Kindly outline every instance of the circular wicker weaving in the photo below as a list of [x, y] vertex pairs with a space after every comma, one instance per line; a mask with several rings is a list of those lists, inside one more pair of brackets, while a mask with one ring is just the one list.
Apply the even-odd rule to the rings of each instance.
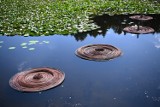
[[127, 32], [138, 34], [145, 34], [154, 32], [154, 29], [150, 27], [144, 26], [127, 26], [129, 27], [125, 27], [123, 30]]
[[121, 55], [121, 51], [117, 48], [111, 45], [103, 44], [92, 44], [94, 45], [89, 45], [78, 48], [75, 53], [77, 53], [75, 54], [81, 58], [89, 60], [100, 61], [102, 61], [112, 59]]
[[25, 71], [18, 73], [11, 78], [9, 82], [10, 86], [15, 89], [19, 91], [28, 92], [34, 92], [46, 90], [57, 86], [58, 85], [62, 83], [65, 77], [65, 74], [56, 69], [48, 68], [37, 68], [33, 69], [30, 70], [26, 71]]
[[131, 19], [144, 21], [153, 19], [154, 18], [150, 16], [140, 15], [133, 15], [135, 16], [130, 16]]

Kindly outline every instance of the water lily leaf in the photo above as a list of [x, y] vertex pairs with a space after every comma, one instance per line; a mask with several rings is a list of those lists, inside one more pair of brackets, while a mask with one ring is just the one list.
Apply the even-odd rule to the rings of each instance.
[[21, 46], [24, 46], [28, 44], [24, 42], [25, 43], [21, 43]]
[[[94, 15], [102, 15], [105, 13], [109, 15], [122, 14], [142, 13], [146, 14], [147, 13], [154, 13], [159, 14], [160, 12], [160, 7], [159, 3], [155, 2], [152, 2], [152, 0], [98, 0], [55, 0], [42, 0], [32, 0], [32, 2], [28, 2], [28, 0], [15, 0], [15, 3], [4, 0], [0, 0], [1, 4], [2, 14], [0, 17], [1, 21], [0, 22], [0, 33], [4, 35], [4, 34], [9, 35], [22, 35], [25, 37], [31, 36], [59, 34], [68, 34], [77, 33], [77, 31], [82, 32], [89, 31], [88, 26], [89, 28], [91, 27], [89, 23], [94, 23], [94, 21], [90, 20], [89, 21], [91, 15], [92, 18]], [[82, 29], [78, 27], [77, 25], [82, 25]], [[95, 26], [94, 28], [90, 28], [92, 29], [96, 29]], [[157, 1], [159, 0], [155, 0], [153, 1]], [[17, 9], [18, 6], [18, 11]]]
[[126, 22], [122, 22], [121, 24], [126, 24]]
[[21, 47], [24, 48], [24, 49], [28, 47], [26, 46]]
[[35, 48], [29, 48], [30, 52], [31, 51], [35, 50]]
[[32, 45], [37, 43], [40, 42], [36, 40], [32, 40], [28, 42], [30, 43], [27, 45]]
[[16, 49], [16, 47], [9, 47], [8, 49], [12, 50]]
[[28, 42], [32, 43], [36, 43], [40, 41], [36, 40], [31, 40]]
[[47, 44], [50, 42], [48, 41], [42, 41]]
[[129, 22], [131, 23], [127, 23], [129, 24], [133, 24], [135, 22]]
[[100, 33], [104, 32], [101, 30], [96, 31], [99, 33]]
[[33, 45], [37, 43], [35, 43], [28, 43], [28, 45]]
[[28, 32], [27, 34], [24, 34], [24, 37], [28, 37], [29, 36]]

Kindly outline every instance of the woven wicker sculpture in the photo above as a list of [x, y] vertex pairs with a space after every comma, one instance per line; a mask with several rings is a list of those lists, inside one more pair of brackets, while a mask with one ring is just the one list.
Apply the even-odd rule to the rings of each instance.
[[11, 78], [9, 82], [10, 86], [15, 89], [19, 91], [28, 92], [34, 92], [46, 90], [57, 86], [58, 85], [62, 83], [65, 77], [65, 74], [56, 69], [48, 68], [37, 68], [33, 69], [30, 70], [26, 71], [25, 71], [18, 73]]
[[154, 29], [150, 27], [143, 26], [139, 26], [135, 25], [137, 26], [129, 26], [124, 28], [123, 30], [130, 33], [139, 34], [145, 34], [154, 32]]
[[140, 15], [135, 15], [133, 16], [128, 17], [135, 20], [145, 21], [150, 20], [151, 20], [154, 18], [150, 16]]
[[89, 45], [78, 48], [75, 53], [77, 53], [75, 54], [81, 58], [89, 60], [100, 61], [102, 61], [112, 59], [121, 55], [121, 51], [117, 48], [113, 46], [105, 44], [92, 44], [94, 45]]

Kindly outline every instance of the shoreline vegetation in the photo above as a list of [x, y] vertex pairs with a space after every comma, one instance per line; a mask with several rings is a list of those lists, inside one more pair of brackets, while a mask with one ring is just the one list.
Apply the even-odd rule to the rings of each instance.
[[51, 35], [58, 34], [62, 35], [75, 34], [79, 32], [85, 32], [93, 30], [99, 28], [92, 20], [88, 20], [92, 17], [101, 15], [106, 14], [110, 15], [133, 14], [160, 14], [160, 3], [152, 0], [0, 0], [0, 35], [15, 36], [13, 35], [28, 36], [34, 36]]

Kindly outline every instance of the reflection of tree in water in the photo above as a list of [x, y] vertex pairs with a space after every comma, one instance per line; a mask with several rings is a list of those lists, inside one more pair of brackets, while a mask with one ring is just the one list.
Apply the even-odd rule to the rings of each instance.
[[[124, 28], [128, 26], [136, 25], [147, 26], [152, 28], [156, 31], [151, 34], [158, 33], [160, 33], [160, 14], [149, 14], [147, 15], [153, 17], [153, 19], [151, 20], [146, 21], [142, 21], [134, 20], [129, 18], [130, 16], [134, 16], [132, 15], [118, 15], [110, 16], [108, 15], [96, 16], [90, 19], [90, 20], [94, 20], [92, 21], [97, 24], [100, 28], [88, 32], [84, 32], [73, 35], [71, 36], [74, 36], [77, 41], [81, 40], [82, 42], [87, 36], [91, 36], [96, 38], [96, 37], [101, 35], [105, 37], [107, 32], [109, 29], [113, 29], [114, 32], [118, 34], [124, 33], [125, 36], [127, 32], [123, 31]], [[137, 34], [137, 39], [139, 36], [139, 34]], [[63, 36], [67, 36], [69, 35], [65, 35]]]
[[102, 34], [102, 36], [105, 36], [106, 30], [104, 33], [104, 30], [100, 30], [99, 29], [95, 30], [88, 32], [79, 33], [75, 35], [74, 36], [77, 41], [81, 40], [82, 42], [87, 36], [91, 36], [95, 38], [100, 34]]
[[[92, 21], [93, 19], [95, 23], [99, 26], [100, 26], [100, 28], [92, 31], [83, 33], [79, 33], [75, 35], [74, 36], [77, 41], [80, 40], [82, 41], [83, 40], [89, 35], [90, 36], [96, 37], [97, 36], [100, 34], [103, 36], [105, 36], [108, 30], [109, 29], [113, 29], [114, 32], [118, 34], [124, 33], [125, 36], [126, 34], [127, 33], [122, 30], [127, 26], [137, 25], [146, 26], [153, 28], [156, 31], [153, 34], [156, 32], [156, 33], [160, 33], [160, 15], [157, 15], [151, 14], [147, 16], [152, 16], [153, 18], [153, 20], [145, 21], [140, 21], [131, 19], [128, 17], [132, 15], [120, 15], [108, 16], [110, 15], [97, 16], [91, 19]], [[137, 33], [138, 37], [140, 36]]]

